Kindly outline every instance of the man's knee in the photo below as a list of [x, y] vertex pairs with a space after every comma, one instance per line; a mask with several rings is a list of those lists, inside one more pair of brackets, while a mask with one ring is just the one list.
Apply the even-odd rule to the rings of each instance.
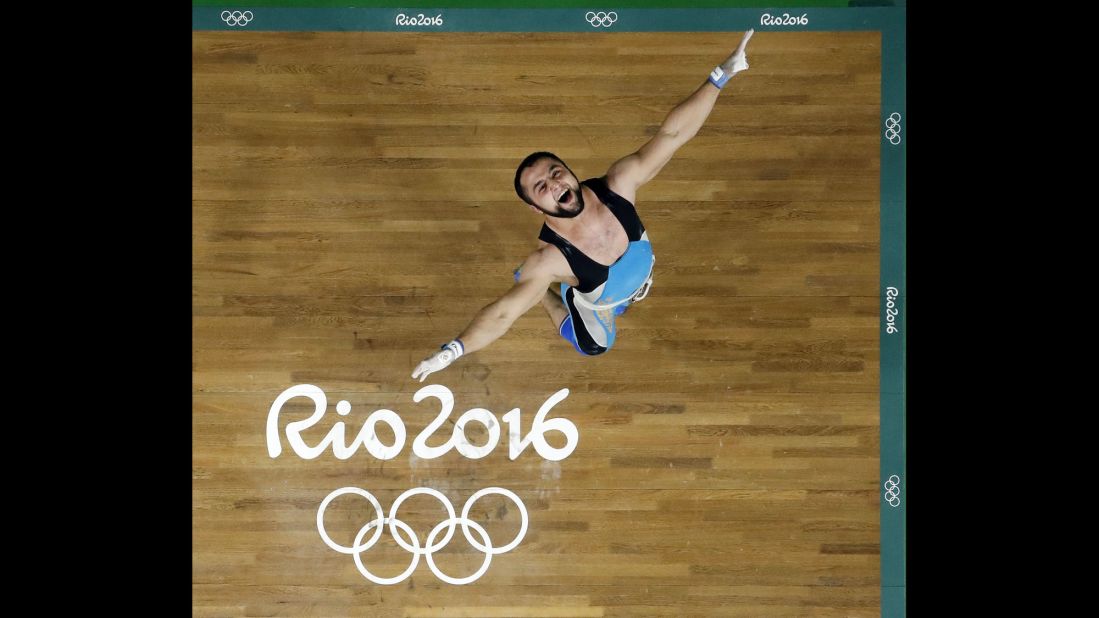
[[610, 350], [605, 347], [595, 345], [597, 346], [586, 346], [582, 351], [585, 355], [591, 356], [595, 356], [603, 354]]
[[559, 329], [559, 333], [563, 338], [572, 343], [575, 349], [580, 353], [587, 356], [596, 356], [604, 353], [609, 350], [609, 347], [602, 346], [596, 343], [587, 337], [578, 337], [574, 329], [573, 319], [570, 314], [563, 321]]

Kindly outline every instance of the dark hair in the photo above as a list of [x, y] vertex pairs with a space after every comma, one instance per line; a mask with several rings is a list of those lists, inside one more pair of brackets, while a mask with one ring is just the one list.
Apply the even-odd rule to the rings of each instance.
[[543, 151], [539, 151], [529, 155], [521, 162], [516, 171], [514, 181], [514, 185], [516, 193], [522, 200], [528, 204], [533, 205], [533, 203], [525, 194], [520, 183], [520, 178], [522, 173], [526, 168], [530, 167], [539, 160], [543, 158], [550, 158], [555, 160], [571, 172], [567, 165], [561, 159], [551, 152]]

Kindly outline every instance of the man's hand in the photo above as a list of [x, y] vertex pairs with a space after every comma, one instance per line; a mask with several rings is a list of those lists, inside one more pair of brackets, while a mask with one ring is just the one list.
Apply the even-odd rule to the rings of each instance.
[[749, 29], [744, 35], [736, 50], [720, 65], [721, 69], [728, 75], [735, 75], [736, 73], [749, 68], [746, 58], [745, 50], [748, 42], [754, 33], [754, 29]]
[[443, 346], [440, 351], [426, 358], [421, 362], [417, 366], [410, 376], [414, 379], [419, 378], [421, 383], [425, 380], [427, 376], [448, 366], [460, 357], [464, 352], [462, 343], [457, 339]]

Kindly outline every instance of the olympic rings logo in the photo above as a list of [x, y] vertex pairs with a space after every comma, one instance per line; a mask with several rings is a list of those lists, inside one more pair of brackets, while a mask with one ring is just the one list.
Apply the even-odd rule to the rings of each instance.
[[[440, 580], [453, 585], [465, 585], [477, 580], [486, 572], [494, 555], [505, 553], [517, 546], [524, 537], [528, 527], [528, 515], [524, 504], [512, 491], [498, 487], [490, 487], [474, 493], [464, 504], [460, 517], [456, 517], [454, 507], [445, 495], [434, 489], [423, 487], [407, 490], [395, 499], [387, 518], [378, 500], [370, 493], [357, 487], [348, 486], [335, 490], [326, 497], [319, 507], [317, 515], [317, 526], [322, 539], [328, 547], [342, 554], [351, 554], [360, 573], [371, 582], [382, 585], [397, 584], [407, 579], [416, 568], [421, 556], [425, 556], [429, 568]], [[468, 517], [472, 505], [480, 498], [491, 493], [507, 497], [518, 506], [522, 521], [518, 534], [511, 542], [501, 547], [495, 547], [484, 528]], [[345, 494], [354, 494], [365, 498], [373, 507], [378, 516], [365, 524], [358, 532], [351, 547], [339, 545], [328, 536], [324, 526], [324, 515], [327, 507], [334, 499]], [[480, 568], [471, 575], [461, 578], [452, 577], [442, 572], [434, 563], [433, 554], [447, 545], [454, 535], [456, 525], [461, 525], [463, 534], [471, 546], [486, 555]], [[397, 544], [412, 554], [411, 564], [403, 573], [391, 578], [380, 577], [370, 572], [363, 563], [361, 555], [375, 545], [386, 525]], [[420, 494], [433, 496], [442, 503], [449, 517], [435, 526], [428, 534], [425, 546], [421, 548], [417, 535], [406, 523], [397, 518], [398, 508], [408, 498]], [[407, 542], [396, 532], [400, 528], [412, 542]], [[471, 536], [470, 527], [480, 536], [481, 543]], [[362, 541], [373, 527], [374, 531], [369, 541]], [[436, 543], [436, 538], [446, 528], [445, 536]]]
[[222, 20], [230, 26], [245, 26], [253, 20], [254, 16], [251, 11], [234, 11], [224, 10], [220, 15]]
[[608, 13], [600, 11], [599, 13], [588, 11], [585, 16], [586, 21], [593, 27], [608, 27], [615, 23], [618, 17], [616, 12], [610, 12]]
[[900, 132], [902, 128], [900, 122], [902, 117], [898, 112], [892, 112], [885, 122], [886, 129], [885, 136], [893, 145], [898, 145], [901, 141]]
[[885, 494], [885, 500], [893, 507], [899, 506], [900, 502], [900, 488], [899, 486], [900, 480], [899, 476], [894, 474], [890, 476], [884, 484]]

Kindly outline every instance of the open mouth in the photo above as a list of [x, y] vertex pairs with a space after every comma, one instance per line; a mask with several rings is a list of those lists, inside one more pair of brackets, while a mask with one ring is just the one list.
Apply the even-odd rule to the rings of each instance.
[[566, 189], [558, 198], [557, 200], [560, 204], [565, 205], [572, 201], [572, 192]]

